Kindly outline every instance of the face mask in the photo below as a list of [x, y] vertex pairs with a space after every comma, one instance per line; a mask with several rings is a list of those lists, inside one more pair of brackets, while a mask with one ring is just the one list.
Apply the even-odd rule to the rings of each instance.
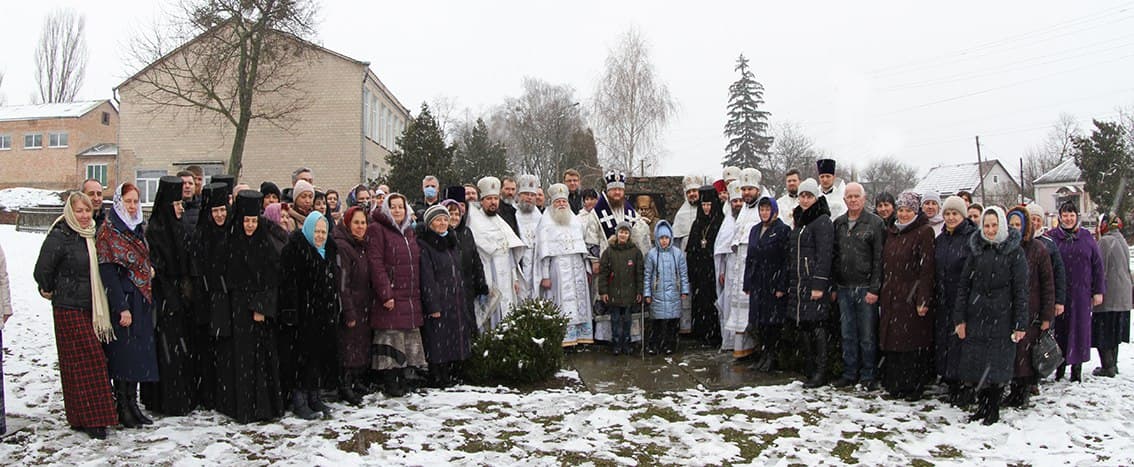
[[423, 189], [424, 194], [426, 198], [432, 198], [436, 196], [437, 194], [437, 187], [428, 186]]

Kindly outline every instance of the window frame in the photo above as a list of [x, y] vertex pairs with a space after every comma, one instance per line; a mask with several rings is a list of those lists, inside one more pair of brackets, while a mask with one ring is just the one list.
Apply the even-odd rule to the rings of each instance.
[[[6, 134], [2, 134], [0, 137], [0, 151], [8, 151], [12, 150], [12, 142], [11, 135]], [[3, 141], [7, 141], [6, 145], [2, 144]]]
[[[24, 133], [24, 142], [23, 149], [28, 150], [38, 150], [43, 149], [43, 133]], [[38, 145], [28, 145], [28, 139], [29, 137], [33, 138], [33, 142], [38, 137]]]
[[162, 176], [168, 175], [168, 171], [157, 169], [137, 169], [135, 172], [135, 185], [139, 188], [140, 200], [141, 203], [152, 203], [156, 194], [158, 183]]
[[[54, 149], [65, 148], [69, 147], [69, 133], [65, 131], [61, 131], [57, 132], [48, 132], [48, 148]], [[53, 138], [56, 142], [52, 143]]]
[[[85, 166], [86, 179], [94, 179], [99, 180], [104, 187], [108, 185], [108, 163], [87, 163]], [[91, 170], [94, 169], [101, 172], [101, 178], [98, 173], [92, 175]]]

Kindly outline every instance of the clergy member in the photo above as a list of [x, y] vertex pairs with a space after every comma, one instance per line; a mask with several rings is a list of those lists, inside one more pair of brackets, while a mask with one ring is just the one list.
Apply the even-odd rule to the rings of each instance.
[[520, 261], [527, 248], [504, 219], [500, 215], [500, 180], [495, 177], [484, 177], [478, 183], [480, 203], [470, 203], [468, 218], [469, 227], [473, 234], [484, 270], [485, 279], [488, 285], [490, 293], [484, 303], [477, 303], [476, 310], [478, 328], [483, 332], [498, 325], [518, 300], [521, 289], [521, 278]]
[[832, 159], [821, 159], [817, 161], [818, 175], [821, 197], [825, 197], [829, 208], [831, 218], [833, 219], [845, 214], [848, 210], [844, 200], [845, 192], [845, 182], [835, 176], [836, 162]]
[[562, 346], [567, 347], [593, 343], [593, 336], [591, 298], [587, 274], [588, 264], [586, 260], [587, 250], [584, 240], [584, 224], [572, 211], [568, 199], [569, 191], [566, 185], [557, 183], [547, 189], [551, 204], [540, 221], [535, 242], [536, 258], [535, 275], [538, 279], [540, 296], [558, 305], [562, 316], [567, 319], [567, 328]]
[[743, 280], [746, 263], [750, 230], [761, 221], [757, 204], [761, 194], [760, 183], [763, 175], [755, 168], [744, 168], [741, 173], [739, 181], [743, 205], [737, 215], [730, 250], [727, 254], [725, 277], [725, 288], [729, 301], [725, 309], [727, 313], [722, 316], [724, 322], [723, 345], [727, 348], [732, 347], [734, 359], [747, 359], [754, 353], [755, 342], [747, 332], [749, 312], [749, 298], [743, 291]]
[[516, 219], [519, 237], [527, 247], [521, 262], [522, 272], [524, 277], [521, 294], [522, 299], [538, 297], [537, 285], [538, 281], [533, 273], [535, 262], [535, 243], [538, 226], [543, 215], [536, 203], [536, 197], [541, 185], [538, 177], [528, 174], [517, 176]]
[[716, 277], [717, 298], [716, 303], [719, 313], [719, 324], [721, 338], [721, 351], [730, 351], [734, 350], [735, 339], [727, 339], [723, 337], [734, 334], [725, 329], [729, 312], [729, 305], [731, 301], [730, 293], [744, 293], [739, 289], [733, 291], [726, 288], [728, 264], [732, 250], [732, 244], [736, 233], [737, 219], [744, 205], [740, 181], [734, 180], [727, 185], [728, 200], [728, 206], [724, 211], [725, 215], [720, 227], [714, 248], [714, 258]]

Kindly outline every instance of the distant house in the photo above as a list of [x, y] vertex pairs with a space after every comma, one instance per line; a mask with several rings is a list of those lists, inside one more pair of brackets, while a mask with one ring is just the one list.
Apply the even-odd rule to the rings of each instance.
[[0, 107], [0, 168], [0, 188], [25, 187], [48, 189], [77, 189], [80, 182], [88, 177], [97, 179], [109, 188], [117, 183], [117, 150], [110, 151], [117, 139], [119, 116], [117, 109], [107, 100]]
[[[296, 77], [308, 97], [303, 110], [296, 114], [297, 120], [286, 129], [253, 119], [245, 144], [240, 181], [256, 187], [263, 181], [273, 181], [285, 189], [290, 183], [293, 170], [302, 166], [312, 168], [315, 185], [321, 189], [346, 190], [386, 171], [386, 157], [396, 149], [395, 138], [401, 134], [411, 118], [410, 112], [377, 77], [366, 62], [351, 58], [306, 41], [296, 40], [313, 52]], [[143, 201], [151, 201], [161, 175], [172, 174], [190, 165], [201, 165], [207, 177], [226, 172], [235, 127], [210, 113], [175, 107], [162, 107], [143, 97], [153, 87], [140, 77], [155, 70], [153, 63], [116, 87], [122, 120], [119, 144], [120, 157], [129, 168], [122, 178], [135, 181], [143, 193]], [[177, 54], [191, 54], [201, 35], [156, 61], [173, 60]], [[264, 95], [256, 99], [273, 99], [274, 95]]]
[[[913, 190], [919, 193], [937, 192], [943, 199], [962, 191], [971, 192], [974, 202], [985, 204], [992, 204], [1004, 206], [1014, 205], [1019, 202], [1020, 186], [997, 159], [982, 162], [979, 171], [977, 162], [933, 167], [919, 182]], [[982, 198], [982, 187], [988, 199]]]
[[[1081, 171], [1073, 158], [1069, 158], [1057, 166], [1034, 180], [1034, 198], [1045, 210], [1051, 216], [1056, 215], [1059, 206], [1068, 201], [1076, 203], [1080, 213], [1092, 213], [1097, 209], [1085, 189], [1085, 180], [1082, 176]], [[1091, 216], [1084, 216], [1085, 221]]]

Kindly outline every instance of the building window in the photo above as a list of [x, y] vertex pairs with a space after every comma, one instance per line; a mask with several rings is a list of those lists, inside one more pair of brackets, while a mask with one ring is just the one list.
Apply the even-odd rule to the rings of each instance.
[[39, 149], [43, 147], [42, 134], [24, 134], [24, 149]]
[[371, 114], [370, 119], [370, 124], [367, 130], [367, 134], [373, 142], [377, 142], [378, 137], [379, 119], [379, 103], [376, 95], [371, 94], [371, 99], [370, 110]]
[[363, 103], [363, 120], [362, 131], [364, 136], [369, 136], [370, 122], [371, 118], [370, 117], [370, 93], [368, 89], [364, 88], [362, 97]]
[[68, 133], [64, 132], [54, 132], [49, 134], [49, 147], [54, 148], [64, 148], [68, 146]]
[[999, 179], [998, 175], [993, 175], [993, 182], [994, 184], [998, 184], [999, 183]]
[[140, 192], [141, 203], [152, 203], [156, 194], [158, 183], [161, 177], [167, 175], [167, 171], [163, 170], [136, 170], [135, 183]]
[[107, 172], [108, 168], [107, 164], [88, 164], [86, 167], [86, 179], [94, 179], [99, 181], [104, 186], [108, 186]]
[[0, 135], [0, 150], [11, 150], [11, 135]]
[[109, 125], [110, 123], [110, 114], [107, 112], [102, 112], [101, 117], [101, 121], [102, 125]]

